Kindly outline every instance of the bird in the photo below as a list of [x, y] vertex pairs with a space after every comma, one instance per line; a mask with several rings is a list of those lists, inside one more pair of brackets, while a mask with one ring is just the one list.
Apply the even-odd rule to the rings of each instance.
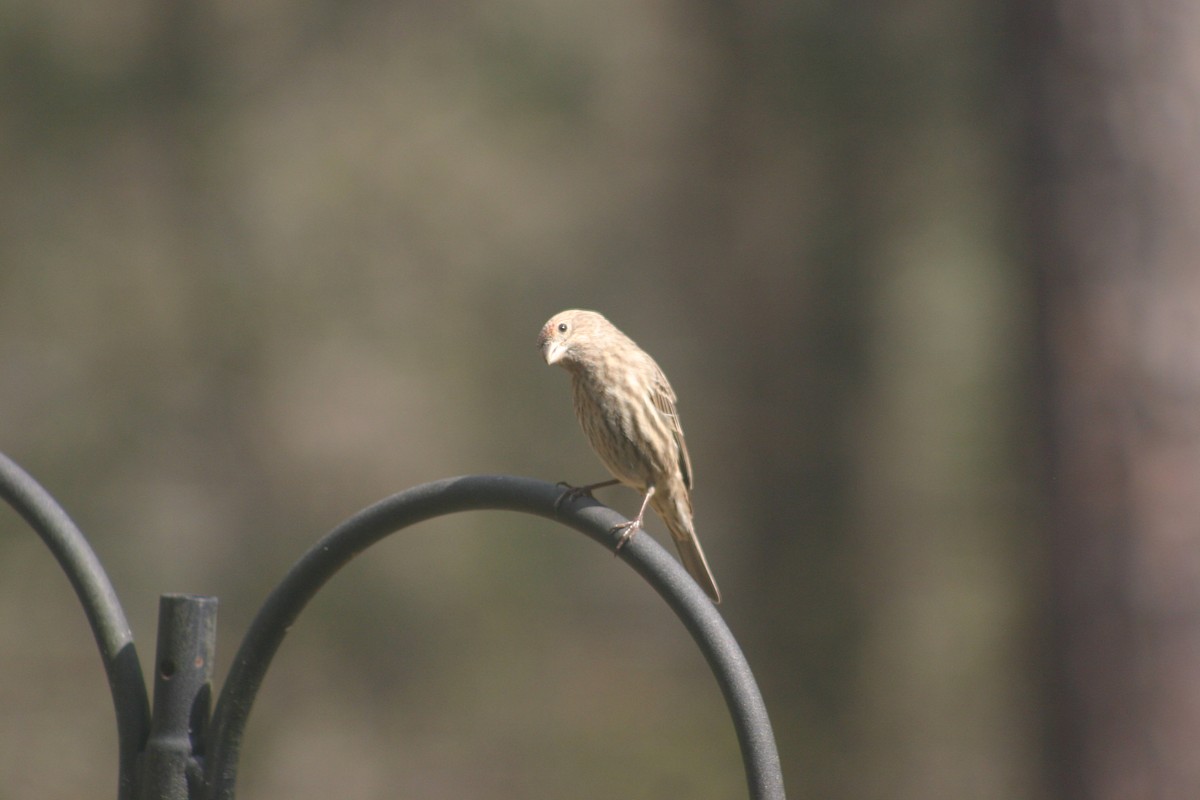
[[642, 494], [642, 503], [635, 519], [615, 526], [613, 532], [621, 531], [617, 551], [641, 528], [648, 505], [666, 524], [685, 568], [714, 603], [720, 603], [721, 596], [694, 529], [691, 496], [693, 481], [692, 467], [676, 407], [676, 394], [655, 360], [601, 314], [590, 310], [570, 309], [554, 315], [542, 326], [537, 343], [546, 364], [562, 366], [570, 375], [574, 412], [591, 446], [614, 479], [581, 487], [569, 487], [559, 501], [570, 495], [591, 494], [591, 490], [620, 483]]

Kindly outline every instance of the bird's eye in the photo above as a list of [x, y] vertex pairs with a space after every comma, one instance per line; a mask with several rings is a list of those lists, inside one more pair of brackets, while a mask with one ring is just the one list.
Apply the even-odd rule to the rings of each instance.
[[557, 327], [558, 331], [561, 333], [566, 333], [568, 329], [568, 324], [564, 322], [560, 322]]

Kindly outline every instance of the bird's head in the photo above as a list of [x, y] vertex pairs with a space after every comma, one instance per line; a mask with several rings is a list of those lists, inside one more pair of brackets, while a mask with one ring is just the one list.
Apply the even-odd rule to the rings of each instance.
[[538, 337], [538, 344], [546, 363], [550, 365], [559, 364], [565, 366], [577, 361], [582, 351], [586, 350], [594, 333], [611, 326], [603, 316], [595, 312], [574, 309], [558, 313], [545, 323]]

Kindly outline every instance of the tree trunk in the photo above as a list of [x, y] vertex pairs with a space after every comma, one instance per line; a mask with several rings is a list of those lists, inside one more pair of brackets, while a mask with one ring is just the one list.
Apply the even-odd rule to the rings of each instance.
[[1047, 453], [1045, 478], [1050, 516], [1050, 549], [1052, 769], [1066, 798], [1200, 798], [1200, 111], [1200, 5], [1152, 0], [1030, 2], [1023, 41], [1033, 50], [1022, 63], [1031, 78], [1031, 246], [1038, 282]]

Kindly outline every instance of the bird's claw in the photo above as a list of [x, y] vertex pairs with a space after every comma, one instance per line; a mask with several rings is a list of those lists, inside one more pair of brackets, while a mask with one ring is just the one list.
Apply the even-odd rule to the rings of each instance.
[[564, 489], [555, 502], [554, 509], [556, 515], [564, 502], [572, 502], [582, 497], [586, 497], [594, 499], [590, 486], [574, 486], [564, 481], [558, 481], [555, 486], [563, 487]]
[[576, 487], [564, 481], [557, 482], [556, 486], [564, 487], [565, 490], [556, 501], [554, 507], [556, 514], [563, 502], [568, 500], [573, 501], [581, 497], [587, 497], [595, 501], [593, 490], [615, 485], [619, 482], [615, 479], [587, 485]]
[[611, 533], [621, 532], [617, 544], [615, 548], [615, 552], [619, 552], [633, 537], [641, 527], [640, 519], [617, 524], [611, 529]]

